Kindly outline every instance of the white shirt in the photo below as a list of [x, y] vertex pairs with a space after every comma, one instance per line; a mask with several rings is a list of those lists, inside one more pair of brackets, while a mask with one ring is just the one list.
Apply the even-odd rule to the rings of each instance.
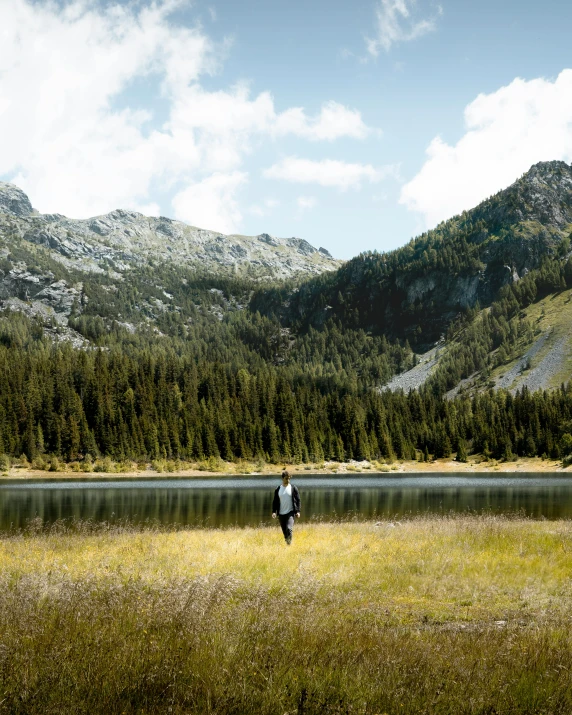
[[292, 487], [289, 483], [285, 488], [282, 484], [279, 488], [280, 508], [280, 514], [283, 515], [292, 512], [293, 510]]

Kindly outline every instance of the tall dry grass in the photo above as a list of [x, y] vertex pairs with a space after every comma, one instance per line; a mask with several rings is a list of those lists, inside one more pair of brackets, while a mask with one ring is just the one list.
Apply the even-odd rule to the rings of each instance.
[[571, 606], [572, 528], [570, 523], [488, 518], [415, 519], [399, 525], [363, 523], [296, 525], [294, 545], [286, 548], [277, 529], [170, 531], [78, 526], [8, 536], [0, 540], [0, 713], [453, 713], [572, 713], [572, 665]]

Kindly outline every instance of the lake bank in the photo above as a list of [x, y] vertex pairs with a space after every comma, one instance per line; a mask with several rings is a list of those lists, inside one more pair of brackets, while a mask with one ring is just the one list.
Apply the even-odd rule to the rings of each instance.
[[[161, 525], [165, 528], [204, 528], [255, 527], [271, 523], [271, 497], [278, 483], [276, 475], [254, 475], [207, 477], [171, 477], [107, 478], [94, 474], [77, 478], [37, 480], [16, 479], [0, 481], [0, 531], [7, 533], [26, 528], [31, 521], [48, 525], [63, 522], [120, 523]], [[554, 520], [572, 519], [572, 476], [568, 474], [546, 472], [464, 473], [377, 473], [369, 471], [362, 473], [298, 473], [294, 479], [302, 494], [303, 522], [337, 519], [394, 519], [409, 518], [413, 515], [476, 514], [518, 515], [529, 518]]]
[[100, 528], [0, 538], [0, 713], [90, 712], [321, 713], [434, 713], [535, 712], [568, 713], [572, 708], [572, 584], [572, 521], [540, 522], [490, 517], [424, 518], [394, 522], [296, 524], [293, 547], [285, 547], [278, 528], [177, 531]]
[[561, 460], [534, 458], [522, 458], [509, 462], [493, 460], [484, 460], [480, 455], [470, 456], [466, 464], [450, 459], [441, 459], [425, 462], [400, 460], [392, 463], [376, 462], [327, 462], [319, 464], [283, 464], [275, 465], [269, 464], [259, 465], [255, 463], [227, 463], [220, 461], [215, 465], [206, 466], [197, 464], [185, 465], [185, 468], [177, 468], [176, 463], [169, 463], [159, 470], [148, 464], [139, 468], [134, 463], [130, 469], [123, 465], [115, 471], [69, 469], [68, 465], [63, 465], [56, 471], [33, 469], [29, 467], [12, 466], [9, 470], [0, 473], [0, 479], [29, 480], [45, 479], [90, 478], [121, 479], [162, 478], [168, 479], [177, 478], [246, 477], [275, 474], [277, 478], [285, 467], [293, 477], [307, 475], [330, 474], [367, 474], [372, 472], [392, 474], [477, 473], [481, 474], [508, 473], [557, 473], [568, 474], [572, 473], [572, 466], [563, 467]]

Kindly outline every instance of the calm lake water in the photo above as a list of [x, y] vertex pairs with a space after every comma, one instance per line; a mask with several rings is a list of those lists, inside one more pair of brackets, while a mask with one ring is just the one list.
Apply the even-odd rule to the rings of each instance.
[[[281, 482], [277, 477], [248, 477], [250, 478], [195, 479], [80, 480], [23, 482], [0, 480], [0, 530], [25, 527], [29, 520], [38, 517], [49, 523], [62, 518], [90, 519], [96, 521], [130, 520], [137, 523], [148, 520], [168, 524], [204, 526], [255, 525], [269, 522], [273, 489]], [[489, 477], [472, 475], [391, 476], [373, 474], [365, 476], [325, 476], [296, 477], [293, 481], [301, 491], [303, 520], [322, 518], [358, 516], [372, 518], [400, 517], [406, 514], [464, 512], [522, 513], [535, 518], [572, 518], [572, 477], [534, 474]]]

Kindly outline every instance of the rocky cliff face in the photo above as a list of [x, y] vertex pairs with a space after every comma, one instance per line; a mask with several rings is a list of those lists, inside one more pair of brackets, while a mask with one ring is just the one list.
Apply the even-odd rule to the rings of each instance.
[[33, 209], [30, 201], [24, 192], [12, 184], [0, 182], [0, 308], [16, 310], [57, 323], [63, 332], [72, 309], [78, 312], [89, 298], [83, 291], [83, 283], [88, 277], [108, 283], [108, 289], [113, 290], [113, 282], [129, 280], [129, 274], [153, 266], [168, 266], [185, 267], [216, 275], [242, 276], [249, 279], [283, 279], [295, 276], [313, 275], [336, 269], [342, 263], [333, 258], [325, 248], [317, 249], [305, 240], [298, 238], [276, 238], [265, 233], [258, 236], [226, 235], [192, 226], [164, 217], [148, 217], [136, 212], [118, 209], [108, 214], [84, 220], [74, 220], [58, 214], [40, 214]]
[[70, 219], [58, 214], [38, 214], [34, 212], [27, 196], [17, 186], [0, 182], [0, 237], [7, 239], [16, 237], [50, 249], [53, 258], [65, 265], [84, 272], [104, 272], [110, 269], [122, 273], [150, 261], [174, 262], [213, 271], [228, 268], [260, 277], [286, 278], [298, 274], [318, 274], [325, 270], [332, 270], [340, 265], [325, 248], [316, 249], [305, 240], [297, 238], [277, 238], [264, 233], [258, 236], [226, 235], [194, 227], [163, 217], [148, 217], [136, 212], [118, 209], [108, 214], [84, 220]]
[[25, 217], [33, 214], [33, 209], [28, 197], [23, 191], [14, 185], [0, 181], [0, 213], [11, 214], [20, 217]]

